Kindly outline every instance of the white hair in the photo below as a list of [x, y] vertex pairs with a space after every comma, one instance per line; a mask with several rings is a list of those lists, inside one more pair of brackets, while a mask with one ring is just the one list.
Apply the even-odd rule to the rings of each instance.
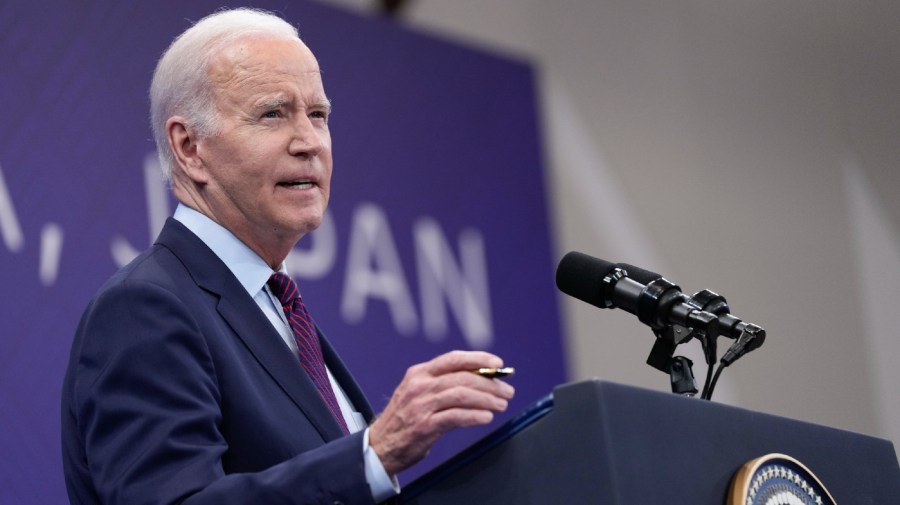
[[190, 130], [200, 137], [209, 137], [218, 134], [219, 118], [215, 103], [214, 91], [209, 79], [208, 68], [210, 62], [217, 52], [236, 40], [248, 36], [260, 36], [278, 39], [299, 39], [298, 30], [276, 15], [262, 10], [241, 8], [220, 11], [203, 18], [176, 38], [163, 54], [155, 69], [150, 89], [151, 124], [162, 170], [166, 180], [170, 181], [175, 159], [167, 138], [166, 123], [170, 117], [177, 115], [184, 117]]

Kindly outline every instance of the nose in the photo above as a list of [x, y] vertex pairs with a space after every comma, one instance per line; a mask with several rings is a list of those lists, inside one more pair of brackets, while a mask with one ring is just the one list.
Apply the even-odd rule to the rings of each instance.
[[303, 116], [297, 120], [289, 146], [290, 154], [295, 156], [311, 158], [317, 156], [326, 148], [328, 141], [328, 135], [327, 131], [316, 127], [310, 118]]

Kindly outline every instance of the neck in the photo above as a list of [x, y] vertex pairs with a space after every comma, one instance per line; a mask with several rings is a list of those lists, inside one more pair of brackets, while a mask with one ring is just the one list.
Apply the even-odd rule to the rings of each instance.
[[176, 185], [174, 192], [177, 200], [182, 204], [202, 214], [223, 228], [229, 231], [262, 259], [274, 271], [278, 271], [299, 238], [273, 236], [274, 234], [263, 236], [251, 227], [238, 220], [239, 226], [230, 226], [226, 220], [222, 219], [200, 198], [195, 198], [196, 193], [180, 191]]

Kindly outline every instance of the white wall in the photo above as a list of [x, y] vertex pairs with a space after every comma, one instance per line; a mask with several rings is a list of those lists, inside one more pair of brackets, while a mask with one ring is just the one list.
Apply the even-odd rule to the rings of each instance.
[[[895, 364], [900, 355], [900, 199], [894, 197], [900, 189], [900, 1], [851, 2], [812, 0], [738, 2], [607, 0], [545, 2], [530, 0], [413, 0], [403, 23], [533, 62], [538, 70], [549, 177], [548, 186], [559, 256], [572, 249], [662, 272], [689, 293], [706, 287], [727, 296], [734, 313], [767, 329], [767, 344], [727, 370], [717, 396], [720, 401], [900, 441], [900, 368]], [[649, 332], [627, 314], [599, 310], [559, 295], [567, 330], [572, 379], [595, 377], [666, 390], [667, 377], [643, 364], [653, 340]], [[331, 0], [350, 8], [368, 11], [368, 0]]]

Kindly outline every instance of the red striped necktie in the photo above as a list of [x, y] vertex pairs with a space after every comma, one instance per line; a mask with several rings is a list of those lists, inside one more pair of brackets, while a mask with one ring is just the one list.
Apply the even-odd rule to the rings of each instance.
[[317, 332], [302, 300], [295, 282], [288, 276], [282, 273], [275, 273], [270, 277], [268, 284], [273, 293], [278, 297], [288, 321], [298, 348], [298, 354], [300, 362], [315, 384], [320, 394], [330, 410], [339, 423], [345, 435], [349, 432], [328, 377]]

